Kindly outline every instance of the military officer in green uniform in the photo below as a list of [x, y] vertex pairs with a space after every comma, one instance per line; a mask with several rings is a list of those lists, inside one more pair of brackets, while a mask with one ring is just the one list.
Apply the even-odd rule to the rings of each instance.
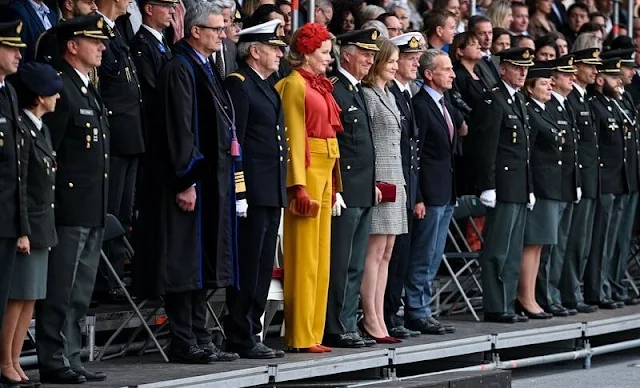
[[571, 110], [576, 122], [578, 148], [578, 168], [580, 173], [582, 197], [580, 201], [574, 206], [560, 281], [560, 289], [562, 305], [568, 309], [574, 309], [580, 313], [591, 313], [598, 310], [598, 306], [585, 304], [580, 286], [584, 273], [591, 244], [595, 212], [595, 208], [600, 191], [600, 173], [598, 149], [598, 138], [593, 116], [588, 100], [587, 86], [595, 82], [597, 71], [596, 66], [602, 64], [599, 57], [600, 51], [597, 47], [578, 51], [572, 53], [576, 70], [574, 85], [567, 98]]
[[611, 297], [614, 301], [623, 303], [627, 305], [636, 305], [640, 303], [640, 299], [629, 296], [626, 285], [623, 281], [625, 277], [630, 250], [631, 239], [639, 196], [638, 192], [640, 188], [638, 158], [640, 150], [638, 131], [636, 104], [631, 94], [624, 88], [630, 85], [636, 73], [637, 66], [633, 56], [635, 52], [635, 48], [612, 50], [602, 54], [603, 58], [617, 57], [621, 58], [621, 78], [620, 98], [613, 102], [619, 110], [623, 117], [623, 125], [625, 126], [626, 160], [627, 165], [626, 174], [629, 192], [623, 196], [619, 229], [612, 258], [609, 274], [607, 293], [611, 293]]
[[350, 32], [336, 37], [341, 47], [340, 67], [331, 80], [334, 85], [334, 97], [342, 111], [340, 116], [345, 131], [337, 134], [340, 150], [340, 168], [343, 185], [343, 193], [337, 193], [332, 215], [330, 279], [325, 329], [324, 344], [333, 347], [362, 347], [366, 344], [357, 332], [356, 321], [361, 282], [364, 269], [365, 257], [374, 204], [375, 186], [374, 168], [375, 164], [371, 125], [360, 81], [368, 72], [374, 61], [374, 53], [379, 50], [375, 43], [379, 35], [375, 28]]
[[601, 193], [596, 207], [592, 243], [584, 278], [584, 299], [588, 304], [597, 305], [601, 308], [612, 309], [623, 307], [625, 303], [612, 301], [608, 280], [608, 276], [620, 222], [623, 199], [628, 192], [628, 185], [626, 176], [627, 164], [627, 150], [626, 137], [629, 130], [629, 124], [624, 124], [622, 111], [614, 104], [620, 96], [619, 88], [621, 84], [619, 75], [621, 64], [619, 58], [604, 59], [599, 67], [593, 94], [589, 101], [591, 109], [594, 114], [598, 137], [601, 180]]
[[573, 65], [573, 55], [566, 55], [551, 62], [552, 68], [552, 97], [546, 104], [546, 109], [560, 131], [561, 142], [558, 148], [562, 156], [558, 162], [561, 168], [562, 174], [561, 182], [556, 182], [560, 187], [560, 202], [566, 204], [560, 215], [560, 222], [558, 226], [558, 237], [556, 245], [546, 245], [542, 251], [540, 265], [536, 283], [536, 298], [538, 302], [547, 312], [557, 316], [576, 315], [578, 310], [563, 308], [559, 287], [573, 210], [573, 204], [579, 202], [582, 196], [577, 149], [577, 135], [574, 114], [566, 98], [573, 89], [573, 81], [576, 70]]
[[528, 48], [512, 48], [502, 52], [500, 58], [500, 70], [501, 80], [489, 91], [485, 94], [475, 114], [476, 130], [471, 139], [475, 143], [478, 150], [477, 165], [478, 186], [481, 192], [480, 200], [488, 209], [485, 231], [485, 245], [480, 260], [482, 264], [483, 277], [484, 321], [514, 323], [528, 320], [523, 316], [516, 315], [514, 307], [517, 290], [527, 208], [532, 209], [535, 204], [529, 162], [529, 127], [524, 98], [519, 90], [524, 84], [529, 67], [533, 65], [533, 51]]

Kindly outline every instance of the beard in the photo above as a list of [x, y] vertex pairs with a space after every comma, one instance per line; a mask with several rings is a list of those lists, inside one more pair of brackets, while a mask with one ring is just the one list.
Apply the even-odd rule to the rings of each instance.
[[606, 82], [605, 82], [603, 86], [603, 95], [610, 98], [615, 99], [619, 98], [620, 94], [618, 88], [612, 86]]

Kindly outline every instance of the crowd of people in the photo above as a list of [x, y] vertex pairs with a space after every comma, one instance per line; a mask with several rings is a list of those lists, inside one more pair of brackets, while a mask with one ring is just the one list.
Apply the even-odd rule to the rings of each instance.
[[[640, 303], [628, 290], [626, 271], [640, 188], [640, 138], [636, 101], [640, 100], [640, 43], [640, 20], [620, 10], [617, 20], [633, 20], [633, 32], [613, 23], [613, 0], [578, 0], [567, 8], [560, 0], [482, 0], [474, 11], [467, 0], [316, 1], [314, 10], [301, 3], [299, 29], [292, 24], [292, 4], [287, 0], [59, 0], [12, 0], [0, 14], [0, 386], [36, 386], [19, 366], [23, 340], [35, 312], [39, 378], [45, 383], [80, 383], [107, 379], [104, 373], [87, 370], [81, 361], [82, 323], [91, 302], [103, 248], [117, 267], [126, 253], [115, 244], [103, 245], [107, 214], [115, 216], [134, 242], [133, 291], [140, 298], [163, 299], [171, 330], [170, 362], [195, 363], [285, 357], [284, 350], [267, 347], [259, 337], [281, 229], [283, 235], [285, 350], [307, 353], [398, 343], [408, 337], [454, 333], [455, 326], [439, 322], [431, 308], [434, 286], [458, 196], [477, 195], [488, 215], [475, 221], [485, 236], [480, 247], [469, 233], [469, 244], [481, 250], [484, 321], [507, 323], [567, 316]], [[207, 327], [207, 290], [226, 289], [225, 345], [217, 348]]]

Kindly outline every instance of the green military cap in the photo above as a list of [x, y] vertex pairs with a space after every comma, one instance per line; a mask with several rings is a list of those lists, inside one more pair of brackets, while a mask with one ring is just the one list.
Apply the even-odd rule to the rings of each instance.
[[69, 40], [75, 37], [84, 37], [103, 40], [106, 40], [110, 39], [105, 30], [105, 23], [104, 18], [100, 15], [89, 15], [85, 16], [81, 16], [66, 20], [60, 23], [56, 28], [56, 33], [60, 40], [65, 41]]
[[574, 73], [577, 71], [573, 65], [574, 63], [574, 59], [572, 54], [568, 54], [558, 58], [550, 61], [552, 66], [552, 70], [557, 72], [568, 73]]
[[529, 67], [533, 66], [533, 52], [530, 48], [514, 47], [503, 51], [499, 53], [500, 63], [508, 63], [512, 64], [516, 66]]
[[531, 79], [542, 78], [550, 78], [553, 69], [553, 65], [552, 61], [536, 61], [532, 67], [528, 71], [526, 78], [527, 80]]
[[600, 57], [600, 48], [588, 48], [571, 53], [574, 58], [574, 63], [582, 63], [590, 65], [599, 65], [603, 62]]
[[603, 60], [601, 64], [597, 66], [598, 73], [606, 74], [611, 75], [620, 75], [621, 62], [620, 58], [609, 58]]
[[614, 58], [619, 58], [621, 62], [621, 66], [636, 68], [638, 67], [635, 62], [635, 57], [634, 59], [635, 52], [635, 48], [626, 48], [624, 49], [610, 50], [602, 53], [601, 56], [603, 59]]
[[0, 23], [0, 44], [11, 47], [22, 48], [28, 47], [22, 40], [20, 36], [23, 26], [22, 20], [16, 20], [10, 22]]
[[373, 28], [369, 29], [363, 30], [357, 30], [345, 33], [336, 37], [338, 44], [342, 46], [353, 45], [362, 49], [366, 50], [375, 51], [380, 51], [376, 44], [376, 40], [380, 37], [379, 31]]

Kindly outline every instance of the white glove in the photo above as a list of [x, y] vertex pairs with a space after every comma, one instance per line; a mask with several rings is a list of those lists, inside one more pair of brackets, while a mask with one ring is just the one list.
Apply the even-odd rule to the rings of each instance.
[[495, 188], [490, 190], [486, 190], [481, 193], [480, 198], [480, 202], [485, 206], [491, 208], [495, 208], [496, 204], [496, 192]]
[[336, 197], [335, 202], [332, 208], [332, 215], [333, 217], [337, 217], [341, 216], [342, 208], [346, 209], [347, 207], [340, 193], [336, 193]]
[[581, 187], [577, 187], [576, 192], [577, 196], [577, 200], [575, 202], [577, 205], [581, 200], [582, 196], [582, 192]]
[[236, 213], [238, 217], [245, 218], [247, 217], [248, 209], [248, 204], [245, 198], [240, 200], [236, 200]]
[[534, 207], [536, 202], [536, 198], [534, 194], [535, 193], [529, 193], [529, 201], [527, 205], [527, 207], [529, 210], [533, 210]]

